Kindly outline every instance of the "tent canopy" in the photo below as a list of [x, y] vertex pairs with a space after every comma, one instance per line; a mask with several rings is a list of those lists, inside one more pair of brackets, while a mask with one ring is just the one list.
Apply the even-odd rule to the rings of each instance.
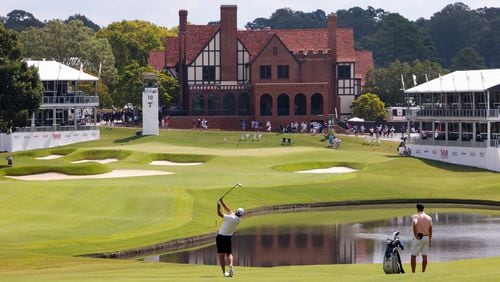
[[405, 93], [441, 93], [445, 92], [449, 93], [472, 92], [479, 92], [486, 91], [492, 88], [500, 86], [500, 69], [484, 69], [481, 70], [456, 71], [439, 77], [406, 90]]
[[347, 120], [350, 122], [364, 122], [364, 119], [356, 117], [353, 117]]
[[63, 64], [56, 61], [43, 61], [27, 60], [26, 62], [28, 66], [33, 66], [38, 68], [38, 72], [42, 81], [98, 81], [98, 78], [79, 70], [75, 69]]

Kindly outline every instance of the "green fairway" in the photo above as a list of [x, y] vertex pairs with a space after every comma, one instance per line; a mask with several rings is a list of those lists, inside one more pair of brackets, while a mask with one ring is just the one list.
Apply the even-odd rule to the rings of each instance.
[[[215, 200], [236, 183], [244, 184], [226, 197], [230, 206], [251, 208], [281, 204], [374, 199], [436, 198], [489, 200], [500, 201], [500, 174], [474, 168], [396, 156], [396, 142], [366, 145], [361, 138], [343, 137], [341, 150], [328, 149], [324, 136], [264, 134], [261, 141], [240, 141], [242, 132], [172, 130], [162, 131], [160, 136], [136, 137], [135, 129], [107, 128], [101, 130], [101, 140], [51, 149], [14, 153], [14, 168], [0, 166], [0, 281], [104, 281], [206, 281], [223, 279], [218, 267], [149, 263], [132, 261], [80, 258], [75, 255], [123, 250], [216, 231]], [[333, 278], [338, 281], [401, 280], [427, 279], [451, 281], [464, 280], [491, 281], [500, 276], [497, 266], [500, 258], [430, 263], [427, 274], [385, 276], [380, 265], [334, 265], [266, 268], [238, 268], [238, 279], [242, 281], [325, 281]], [[112, 170], [155, 170], [174, 173], [168, 175], [118, 178], [45, 181], [30, 181], [12, 180], [9, 176], [48, 172], [72, 174], [96, 174]], [[412, 213], [414, 205], [406, 207], [333, 211], [326, 224], [384, 218]], [[345, 174], [299, 174], [294, 171], [329, 167], [346, 166], [358, 171]], [[285, 214], [248, 218], [239, 227], [246, 228], [261, 220], [275, 225], [287, 221]], [[202, 162], [195, 166], [152, 166], [150, 162], [159, 160], [182, 163]], [[71, 164], [74, 160], [117, 158], [116, 162], [106, 163]], [[292, 146], [281, 145], [282, 137], [293, 138]], [[36, 158], [51, 155], [63, 155], [56, 159], [44, 160]], [[4, 161], [7, 154], [2, 153], [0, 159]]]

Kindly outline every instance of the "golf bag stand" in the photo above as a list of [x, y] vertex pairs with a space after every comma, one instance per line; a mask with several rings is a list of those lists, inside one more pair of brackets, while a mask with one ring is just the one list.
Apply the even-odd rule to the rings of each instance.
[[393, 239], [387, 239], [386, 248], [383, 261], [383, 269], [386, 274], [405, 273], [403, 267], [401, 260], [400, 254], [400, 250], [404, 250], [403, 244], [401, 242], [399, 238], [399, 231], [393, 232]]

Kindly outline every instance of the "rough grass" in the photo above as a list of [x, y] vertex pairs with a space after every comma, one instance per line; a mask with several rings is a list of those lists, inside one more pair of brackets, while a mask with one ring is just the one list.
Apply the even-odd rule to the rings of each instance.
[[355, 169], [360, 170], [367, 166], [362, 163], [346, 162], [301, 162], [299, 163], [295, 163], [280, 165], [273, 166], [272, 168], [278, 171], [294, 172], [296, 171], [316, 169], [336, 167], [346, 167]]
[[151, 154], [150, 156], [151, 160], [162, 160], [176, 162], [184, 163], [193, 162], [206, 162], [213, 158], [214, 156], [205, 155], [189, 154], [168, 154], [161, 153], [157, 154]]
[[97, 163], [93, 163], [89, 164], [75, 164], [64, 166], [32, 166], [14, 167], [5, 169], [5, 174], [9, 176], [19, 176], [44, 173], [53, 172], [61, 173], [71, 175], [92, 175], [106, 173], [111, 171], [110, 167]]
[[123, 150], [80, 150], [75, 153], [68, 156], [67, 159], [71, 161], [82, 160], [97, 160], [111, 158], [115, 158], [121, 160], [126, 158], [132, 154], [132, 152], [131, 151]]
[[[148, 245], [173, 239], [215, 231], [215, 201], [235, 183], [243, 183], [243, 187], [236, 190], [226, 198], [229, 205], [249, 208], [268, 205], [328, 201], [403, 198], [455, 198], [500, 200], [500, 174], [473, 168], [396, 156], [397, 143], [383, 142], [379, 146], [363, 145], [363, 138], [343, 137], [342, 150], [326, 149], [327, 144], [322, 136], [291, 135], [293, 146], [280, 146], [282, 134], [265, 134], [261, 141], [239, 141], [241, 132], [210, 131], [206, 132], [174, 130], [162, 131], [160, 136], [135, 137], [135, 129], [114, 129], [102, 129], [101, 140], [71, 145], [60, 149], [73, 151], [64, 158], [52, 160], [36, 160], [30, 154], [50, 155], [50, 149], [28, 154], [14, 153], [14, 169], [0, 166], [0, 281], [65, 281], [69, 280], [152, 281], [207, 281], [223, 279], [217, 267], [143, 263], [132, 261], [107, 261], [71, 257], [79, 254], [111, 251]], [[380, 265], [349, 265], [265, 268], [239, 268], [237, 279], [244, 281], [292, 281], [401, 280], [425, 279], [450, 281], [477, 280], [493, 280], [499, 276], [498, 259], [485, 259], [445, 263], [431, 263], [428, 274], [385, 276]], [[174, 172], [166, 176], [31, 182], [15, 181], [1, 176], [11, 170], [35, 170], [30, 167], [68, 169], [88, 172], [96, 168], [117, 169], [152, 169], [147, 163], [156, 157], [173, 161], [208, 159], [204, 165], [191, 167], [155, 167], [155, 169]], [[341, 165], [363, 167], [359, 172], [342, 175], [305, 175], [289, 173], [301, 166]], [[392, 208], [379, 211], [332, 212], [329, 216], [334, 221], [355, 220], [392, 214]], [[122, 156], [122, 161], [105, 165], [94, 163], [74, 165], [67, 162], [75, 156], [92, 159]], [[286, 215], [266, 218], [247, 218], [241, 225], [242, 230], [260, 220], [280, 225], [291, 218]], [[115, 153], [111, 156], [96, 155], [106, 151]], [[412, 209], [406, 209], [398, 213], [410, 213]], [[2, 153], [0, 159], [4, 159], [8, 154]]]

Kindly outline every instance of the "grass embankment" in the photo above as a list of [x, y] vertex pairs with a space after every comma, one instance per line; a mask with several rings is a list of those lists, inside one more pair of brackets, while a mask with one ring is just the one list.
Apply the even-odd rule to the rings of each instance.
[[[115, 152], [106, 156], [121, 160], [101, 166], [110, 169], [151, 169], [150, 160], [168, 160], [178, 162], [202, 161], [203, 165], [190, 167], [154, 166], [155, 170], [175, 172], [164, 176], [61, 181], [23, 182], [1, 177], [9, 168], [0, 166], [0, 279], [29, 281], [34, 280], [156, 280], [185, 281], [221, 279], [218, 267], [166, 265], [124, 261], [107, 261], [71, 257], [76, 255], [132, 248], [215, 231], [215, 200], [236, 183], [243, 183], [244, 187], [227, 196], [227, 200], [231, 207], [242, 206], [246, 208], [278, 204], [369, 199], [414, 198], [455, 198], [500, 200], [500, 174], [472, 168], [395, 156], [397, 143], [365, 144], [363, 139], [344, 137], [341, 150], [326, 149], [327, 143], [323, 136], [291, 135], [293, 146], [281, 146], [282, 134], [265, 134], [260, 141], [241, 141], [241, 132], [162, 131], [160, 136], [136, 137], [134, 129], [102, 129], [101, 140], [67, 146], [62, 148], [14, 154], [14, 169], [26, 170], [30, 167], [81, 167], [70, 163], [72, 159], [89, 158], [103, 158], [102, 152]], [[379, 265], [355, 265], [351, 266], [325, 266], [265, 268], [240, 268], [237, 277], [243, 281], [274, 280], [280, 281], [327, 280], [333, 279], [352, 280], [412, 279], [412, 275], [396, 276], [384, 276]], [[413, 277], [452, 281], [474, 277], [485, 278], [498, 277], [499, 273], [493, 265], [498, 259], [433, 264], [426, 276], [417, 275]], [[293, 173], [291, 171], [324, 167], [329, 165], [347, 165], [360, 170], [355, 173], [310, 175]], [[343, 216], [357, 221], [366, 220], [367, 212], [358, 211]], [[66, 157], [52, 160], [38, 160], [34, 157], [55, 154], [57, 150]], [[367, 213], [384, 215], [392, 212], [387, 209]], [[254, 219], [250, 218], [239, 227], [250, 226]], [[270, 219], [271, 223], [279, 224], [287, 219]], [[413, 206], [403, 212], [413, 213]], [[474, 267], [479, 267], [483, 273], [478, 274]], [[0, 154], [0, 159], [4, 159], [7, 154]], [[85, 165], [102, 167], [94, 163]]]

